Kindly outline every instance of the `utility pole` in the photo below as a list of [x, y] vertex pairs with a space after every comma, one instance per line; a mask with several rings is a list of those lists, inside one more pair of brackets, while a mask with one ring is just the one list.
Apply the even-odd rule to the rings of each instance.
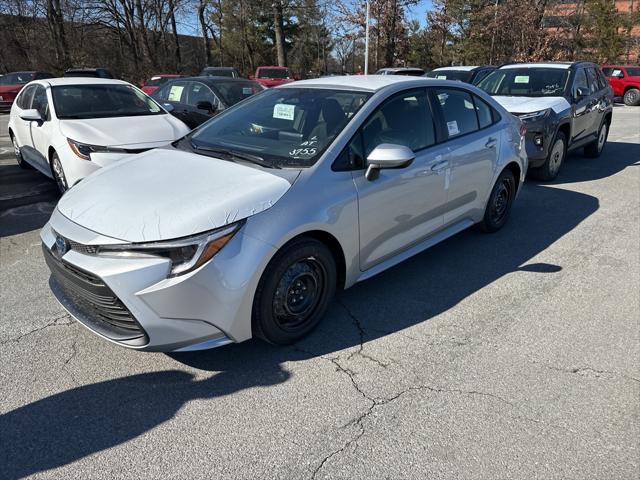
[[496, 32], [497, 28], [497, 22], [498, 4], [499, 0], [495, 0], [494, 9], [494, 26], [491, 41], [490, 56], [489, 65], [493, 65], [494, 49]]
[[370, 1], [366, 0], [366, 15], [365, 38], [365, 52], [364, 71], [364, 75], [368, 75], [369, 48], [369, 28], [370, 6]]

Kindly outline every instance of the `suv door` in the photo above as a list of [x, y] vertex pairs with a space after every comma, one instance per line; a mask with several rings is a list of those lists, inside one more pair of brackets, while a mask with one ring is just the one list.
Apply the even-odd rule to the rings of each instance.
[[[358, 198], [360, 241], [360, 268], [364, 271], [414, 245], [442, 228], [443, 222], [443, 208], [446, 201], [445, 184], [448, 148], [437, 143], [437, 131], [426, 89], [422, 88], [398, 93], [383, 102], [369, 117], [346, 149], [349, 156], [356, 159], [348, 163], [358, 165], [360, 169], [353, 172]], [[416, 156], [412, 163], [405, 168], [380, 170], [378, 179], [369, 181], [365, 177], [366, 158], [375, 147], [383, 143], [404, 145], [412, 149]]]
[[447, 192], [447, 198], [443, 224], [449, 225], [469, 217], [471, 212], [484, 209], [484, 203], [490, 189], [494, 166], [496, 165], [501, 132], [496, 124], [493, 110], [487, 103], [464, 89], [454, 88], [433, 88], [435, 103], [445, 126], [449, 151], [449, 165], [445, 178], [445, 188]]
[[[571, 91], [572, 97], [572, 113], [571, 138], [569, 141], [569, 146], [577, 142], [581, 142], [587, 139], [592, 134], [593, 112], [596, 102], [590, 92], [587, 77], [586, 69], [582, 67], [577, 69], [574, 78]], [[579, 93], [580, 90], [584, 95], [580, 96]]]

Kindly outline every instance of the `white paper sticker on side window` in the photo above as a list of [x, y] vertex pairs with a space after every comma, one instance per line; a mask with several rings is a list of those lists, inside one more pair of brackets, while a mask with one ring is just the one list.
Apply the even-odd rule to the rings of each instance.
[[447, 122], [447, 126], [449, 135], [451, 136], [458, 135], [460, 132], [457, 123], [457, 121], [453, 120], [455, 121], [451, 121]]
[[252, 95], [253, 91], [252, 88], [248, 87], [243, 87], [242, 90], [243, 95]]
[[525, 76], [523, 75], [521, 76], [515, 76], [514, 81], [514, 83], [521, 84], [528, 84], [529, 82], [529, 76]]
[[171, 86], [167, 100], [171, 101], [180, 102], [181, 96], [184, 89], [184, 86]]
[[279, 119], [290, 120], [294, 120], [295, 110], [295, 105], [285, 104], [275, 104], [273, 112], [273, 118]]
[[445, 75], [438, 75], [437, 74], [436, 79], [440, 79], [445, 80], [447, 79], [447, 76]]

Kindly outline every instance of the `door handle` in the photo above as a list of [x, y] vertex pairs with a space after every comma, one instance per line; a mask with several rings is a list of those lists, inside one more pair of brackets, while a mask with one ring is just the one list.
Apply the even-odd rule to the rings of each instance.
[[497, 141], [495, 138], [491, 137], [487, 140], [487, 141], [485, 145], [486, 148], [495, 148], [497, 143]]

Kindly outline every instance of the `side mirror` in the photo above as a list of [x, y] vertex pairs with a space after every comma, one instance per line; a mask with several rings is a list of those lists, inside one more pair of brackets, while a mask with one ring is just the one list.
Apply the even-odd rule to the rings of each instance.
[[379, 175], [379, 170], [384, 169], [390, 169], [403, 168], [411, 164], [415, 157], [414, 152], [406, 146], [393, 144], [380, 144], [371, 152], [367, 158], [368, 167], [365, 173], [365, 178], [370, 181], [375, 180]]
[[162, 105], [165, 110], [170, 113], [174, 110], [174, 106], [172, 104], [168, 103], [163, 103]]
[[589, 90], [583, 87], [578, 87], [576, 90], [576, 98], [578, 98], [585, 97], [589, 95]]
[[208, 112], [212, 112], [216, 110], [210, 101], [200, 101], [196, 103], [196, 108], [200, 110], [205, 110]]
[[24, 110], [19, 114], [20, 118], [26, 121], [31, 121], [42, 122], [42, 117], [38, 111], [39, 110], [33, 109], [26, 109], [28, 110]]

